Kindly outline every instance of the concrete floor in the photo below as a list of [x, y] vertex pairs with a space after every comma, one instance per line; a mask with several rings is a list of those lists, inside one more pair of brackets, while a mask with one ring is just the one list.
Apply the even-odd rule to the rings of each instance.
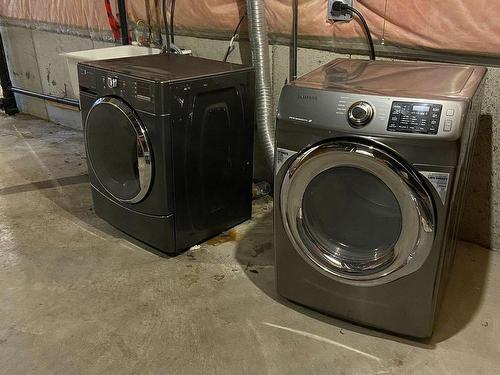
[[500, 374], [500, 254], [466, 243], [460, 244], [452, 277], [433, 340], [414, 342], [335, 320], [293, 305], [279, 298], [275, 293], [271, 228], [272, 201], [263, 198], [255, 204], [253, 220], [240, 226], [229, 235], [216, 238], [175, 258], [164, 257], [132, 240], [95, 216], [92, 207], [82, 142], [82, 133], [19, 114], [16, 118], [0, 117], [0, 372], [7, 374], [143, 374], [496, 374]]

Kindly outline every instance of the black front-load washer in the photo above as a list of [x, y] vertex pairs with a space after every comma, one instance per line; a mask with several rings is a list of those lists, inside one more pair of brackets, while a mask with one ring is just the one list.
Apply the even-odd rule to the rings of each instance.
[[252, 68], [183, 55], [162, 54], [82, 63], [78, 65], [80, 97], [88, 165], [95, 211], [97, 215], [128, 234], [164, 252], [177, 253], [250, 218], [253, 147], [254, 95], [254, 73]]

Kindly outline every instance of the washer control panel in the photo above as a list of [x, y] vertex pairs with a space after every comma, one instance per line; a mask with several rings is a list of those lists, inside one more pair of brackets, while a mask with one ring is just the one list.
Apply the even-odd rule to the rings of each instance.
[[430, 104], [418, 102], [408, 102], [394, 101], [392, 105], [387, 128], [388, 131], [396, 132], [413, 133], [436, 135], [438, 132], [443, 106], [440, 104]]

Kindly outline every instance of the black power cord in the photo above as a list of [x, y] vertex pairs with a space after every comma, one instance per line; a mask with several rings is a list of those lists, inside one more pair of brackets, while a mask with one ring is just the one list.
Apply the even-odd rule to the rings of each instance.
[[170, 9], [170, 31], [171, 43], [174, 44], [175, 44], [174, 35], [174, 22], [175, 8], [176, 2], [175, 0], [171, 0]]
[[368, 42], [370, 49], [370, 60], [376, 60], [374, 46], [370, 30], [368, 25], [366, 21], [361, 12], [354, 8], [346, 4], [341, 1], [335, 1], [332, 5], [331, 14], [338, 13], [343, 14], [347, 11], [351, 11], [353, 13], [357, 15], [361, 22], [365, 32]]
[[226, 62], [228, 58], [233, 51], [235, 47], [234, 46], [234, 42], [238, 35], [239, 30], [246, 16], [246, 12], [240, 19], [233, 33], [231, 40], [224, 57], [222, 61]]

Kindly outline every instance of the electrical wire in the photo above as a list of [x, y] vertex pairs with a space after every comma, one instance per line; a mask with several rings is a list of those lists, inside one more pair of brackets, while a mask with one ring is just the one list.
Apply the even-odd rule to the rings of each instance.
[[162, 6], [163, 20], [165, 29], [166, 37], [166, 44], [163, 48], [163, 53], [170, 53], [171, 51], [171, 43], [169, 35], [169, 27], [168, 23], [167, 14], [166, 0], [162, 0]]
[[346, 10], [348, 10], [357, 15], [357, 16], [361, 22], [365, 32], [369, 46], [370, 50], [370, 60], [376, 60], [374, 46], [370, 30], [368, 25], [364, 17], [361, 12], [354, 8], [346, 4], [341, 1], [334, 1], [331, 10], [331, 15], [335, 12], [345, 13]]
[[234, 42], [237, 37], [238, 39], [239, 33], [238, 35], [240, 27], [244, 20], [247, 14], [245, 13], [240, 19], [234, 31], [228, 47], [224, 57], [222, 61], [226, 62], [230, 55], [234, 50], [235, 49]]
[[175, 44], [174, 35], [174, 23], [175, 7], [176, 3], [175, 0], [171, 0], [170, 7], [170, 30], [171, 44]]
[[371, 61], [376, 59], [374, 46], [373, 41], [369, 27], [364, 17], [361, 12], [354, 8], [347, 5], [347, 9], [356, 14], [360, 20], [363, 26], [368, 42], [370, 49], [370, 57]]

